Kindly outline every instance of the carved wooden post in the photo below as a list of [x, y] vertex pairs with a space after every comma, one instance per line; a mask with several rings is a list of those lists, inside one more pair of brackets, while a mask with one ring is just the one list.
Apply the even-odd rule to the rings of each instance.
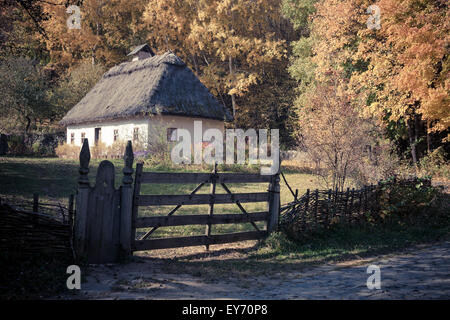
[[90, 153], [88, 140], [84, 139], [79, 158], [80, 164], [79, 172], [80, 174], [78, 181], [78, 188], [76, 198], [76, 212], [74, 232], [74, 246], [77, 257], [81, 258], [86, 256], [87, 216], [88, 212], [89, 194], [90, 188], [88, 175], [89, 171]]
[[276, 230], [278, 226], [279, 215], [280, 211], [280, 187], [279, 180], [280, 182], [279, 172], [272, 177], [271, 182], [269, 188], [269, 219], [268, 221], [267, 230], [269, 233]]
[[124, 162], [123, 177], [121, 191], [121, 207], [120, 230], [120, 242], [122, 253], [125, 257], [132, 255], [132, 249], [131, 251], [132, 241], [132, 226], [133, 194], [132, 181], [133, 183], [132, 173], [133, 175], [133, 164], [134, 158], [131, 141], [128, 141], [125, 152], [124, 157]]

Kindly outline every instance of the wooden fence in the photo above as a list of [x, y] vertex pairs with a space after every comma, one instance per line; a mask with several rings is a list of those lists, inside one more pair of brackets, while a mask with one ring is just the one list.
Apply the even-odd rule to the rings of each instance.
[[[124, 157], [123, 179], [120, 187], [115, 190], [115, 167], [110, 161], [104, 160], [99, 165], [95, 186], [91, 186], [88, 179], [90, 155], [88, 142], [85, 138], [80, 154], [80, 173], [76, 203], [76, 212], [74, 245], [77, 255], [90, 263], [100, 263], [115, 262], [131, 255], [133, 251], [179, 247], [205, 245], [208, 249], [209, 245], [261, 238], [277, 227], [280, 206], [279, 183], [279, 175], [267, 176], [255, 174], [227, 173], [217, 173], [216, 168], [213, 173], [165, 173], [143, 172], [143, 165], [139, 163], [136, 166], [135, 184], [133, 189], [133, 156], [131, 140], [127, 145]], [[188, 195], [141, 195], [141, 184], [170, 183], [180, 184], [198, 183], [197, 188]], [[156, 239], [147, 239], [158, 227], [188, 225], [206, 225], [205, 234], [199, 236]], [[239, 223], [250, 222], [256, 230], [254, 231], [215, 235], [211, 235], [211, 226], [215, 224]], [[243, 193], [233, 194], [228, 187], [228, 183], [269, 183], [269, 191], [258, 193]], [[148, 217], [139, 217], [138, 212], [141, 206], [162, 206], [164, 205], [176, 205], [166, 216]], [[175, 216], [173, 215], [182, 205], [209, 204], [208, 215], [191, 215]], [[242, 214], [214, 214], [214, 204], [235, 203]], [[267, 202], [269, 206], [268, 212], [248, 213], [241, 204], [248, 202]], [[136, 228], [152, 228], [140, 239], [136, 239]], [[210, 185], [210, 194], [195, 194], [204, 185]], [[266, 230], [260, 230], [254, 222], [266, 220]], [[226, 190], [227, 194], [216, 194], [215, 190], [218, 183]]]
[[[337, 223], [344, 223], [351, 224], [358, 223], [369, 220], [375, 221], [379, 219], [380, 201], [380, 197], [383, 186], [396, 184], [405, 187], [415, 186], [418, 182], [417, 178], [399, 181], [395, 180], [375, 185], [365, 186], [360, 189], [352, 189], [348, 188], [344, 191], [332, 190], [317, 190], [312, 191], [308, 189], [304, 195], [285, 205], [280, 210], [280, 227], [286, 229], [295, 229], [295, 232], [305, 232], [310, 231], [320, 226], [327, 228], [331, 225]], [[431, 181], [424, 181], [427, 186], [431, 185]]]

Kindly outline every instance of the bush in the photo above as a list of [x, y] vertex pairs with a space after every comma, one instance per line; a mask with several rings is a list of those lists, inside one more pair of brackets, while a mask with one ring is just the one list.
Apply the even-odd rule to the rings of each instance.
[[64, 143], [63, 143], [59, 145], [58, 145], [55, 150], [56, 155], [60, 158], [67, 159], [78, 159], [81, 148], [78, 146], [73, 145]]
[[8, 153], [12, 155], [23, 155], [29, 153], [27, 149], [27, 147], [24, 141], [24, 136], [14, 135], [10, 137], [8, 143]]
[[380, 211], [379, 214], [383, 221], [388, 220], [414, 220], [419, 214], [423, 212], [425, 208], [429, 207], [438, 194], [439, 190], [431, 185], [431, 180], [424, 178], [418, 179], [412, 183], [408, 183], [400, 181], [399, 183], [392, 183], [391, 178], [381, 184], [381, 190], [379, 200]]
[[91, 157], [94, 159], [98, 159], [107, 158], [108, 154], [108, 149], [105, 143], [101, 142], [97, 142], [96, 144], [90, 147], [90, 149]]
[[420, 173], [427, 176], [439, 176], [450, 180], [450, 166], [447, 162], [447, 155], [442, 145], [440, 147], [436, 149], [428, 155], [424, 157], [419, 161]]

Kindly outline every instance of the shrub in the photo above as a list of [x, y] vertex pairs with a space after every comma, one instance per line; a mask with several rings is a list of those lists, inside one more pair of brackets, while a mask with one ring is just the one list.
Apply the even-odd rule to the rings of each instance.
[[58, 145], [55, 150], [56, 155], [60, 158], [67, 159], [77, 159], [79, 156], [80, 151], [81, 147], [70, 144], [63, 143], [59, 145]]
[[96, 144], [90, 147], [91, 157], [95, 159], [98, 159], [107, 158], [108, 154], [108, 149], [105, 143], [101, 142], [97, 142]]
[[21, 155], [29, 153], [27, 152], [27, 147], [24, 141], [24, 136], [14, 135], [9, 137], [10, 138], [8, 142], [8, 153], [14, 155]]
[[442, 145], [428, 155], [422, 158], [419, 163], [420, 169], [420, 174], [428, 176], [440, 176], [444, 178], [450, 179], [450, 165], [446, 162], [447, 157], [446, 153]]
[[[126, 148], [126, 141], [122, 140], [116, 140], [112, 145], [108, 147], [107, 153], [108, 157], [113, 158], [119, 158], [123, 157], [125, 148]], [[133, 148], [134, 150], [134, 145]]]
[[417, 215], [424, 211], [425, 208], [429, 207], [438, 194], [438, 189], [432, 186], [430, 180], [425, 178], [415, 180], [414, 182], [410, 183], [400, 181], [399, 183], [392, 183], [392, 178], [381, 184], [381, 190], [379, 200], [380, 211], [379, 214], [383, 220], [415, 219]]

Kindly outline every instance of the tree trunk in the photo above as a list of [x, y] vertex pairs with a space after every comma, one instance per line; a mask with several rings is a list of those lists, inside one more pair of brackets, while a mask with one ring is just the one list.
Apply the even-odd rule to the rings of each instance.
[[429, 155], [431, 152], [432, 146], [431, 137], [430, 133], [431, 125], [429, 120], [427, 120], [427, 154]]
[[29, 132], [31, 125], [31, 119], [28, 115], [24, 118], [26, 118], [27, 122], [25, 130], [25, 134], [26, 136]]
[[416, 138], [415, 131], [413, 127], [413, 121], [410, 117], [407, 121], [408, 133], [409, 137], [409, 141], [411, 149], [411, 153], [412, 159], [414, 166], [417, 166], [417, 162], [416, 143]]
[[[235, 121], [236, 107], [235, 96], [233, 93], [231, 96], [232, 103], [232, 107], [233, 117]], [[230, 75], [233, 77], [234, 74], [233, 67], [232, 57], [230, 55], [229, 57], [229, 67]]]

